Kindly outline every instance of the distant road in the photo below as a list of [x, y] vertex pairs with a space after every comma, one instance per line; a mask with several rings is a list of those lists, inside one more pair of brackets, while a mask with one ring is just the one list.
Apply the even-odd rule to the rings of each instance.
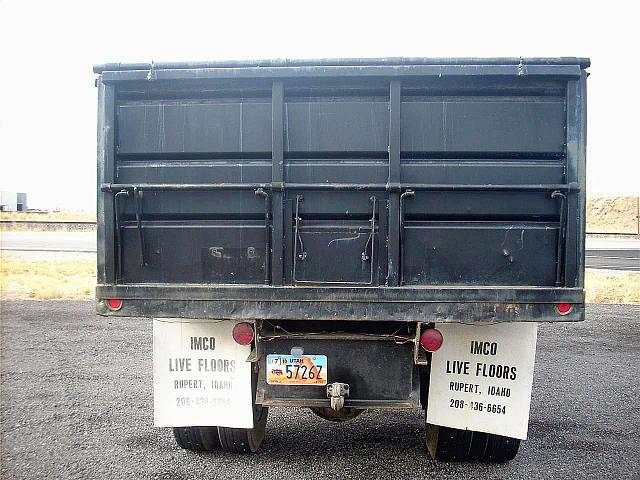
[[[4, 252], [22, 256], [52, 258], [86, 256], [96, 255], [96, 232], [32, 232], [28, 231], [14, 232], [4, 232], [0, 233], [0, 249]], [[586, 260], [586, 268], [640, 272], [640, 240], [603, 240], [597, 239], [587, 241]]]
[[17, 256], [35, 259], [72, 258], [91, 258], [96, 256], [96, 232], [37, 232], [25, 231], [11, 232], [1, 231], [0, 236], [0, 249], [3, 255]]
[[587, 239], [586, 252], [586, 267], [596, 269], [618, 270], [640, 272], [640, 240], [630, 239], [610, 240], [612, 239]]
[[617, 250], [606, 250], [586, 250], [586, 268], [631, 271], [640, 272], [640, 249]]

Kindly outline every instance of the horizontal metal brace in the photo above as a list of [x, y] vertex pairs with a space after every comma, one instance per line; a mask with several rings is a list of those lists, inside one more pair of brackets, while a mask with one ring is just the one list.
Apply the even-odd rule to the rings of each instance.
[[[158, 80], [170, 80], [193, 79], [197, 80], [216, 79], [251, 79], [262, 78], [277, 79], [307, 77], [325, 78], [346, 77], [376, 77], [380, 78], [435, 77], [457, 76], [468, 77], [488, 76], [489, 77], [520, 76], [522, 71], [517, 65], [385, 65], [363, 66], [330, 66], [258, 67], [229, 68], [225, 67], [211, 68], [155, 68], [154, 72]], [[582, 70], [580, 65], [526, 65], [526, 76], [579, 77]], [[106, 83], [118, 81], [148, 81], [149, 68], [138, 70], [103, 70], [101, 82]]]
[[285, 183], [283, 182], [272, 182], [270, 185], [271, 190], [274, 191], [283, 191], [285, 188]]
[[512, 57], [472, 58], [448, 57], [434, 58], [412, 57], [386, 57], [382, 58], [331, 58], [309, 59], [269, 59], [233, 60], [194, 62], [162, 62], [140, 63], [109, 63], [94, 65], [93, 70], [96, 75], [108, 71], [150, 70], [152, 67], [157, 70], [168, 69], [237, 68], [292, 67], [350, 66], [421, 65], [518, 65], [523, 64], [527, 66], [536, 65], [578, 65], [582, 68], [587, 68], [591, 65], [589, 58], [563, 57]]
[[212, 300], [254, 302], [345, 302], [353, 304], [360, 302], [367, 304], [371, 302], [396, 303], [428, 303], [451, 302], [458, 305], [465, 302], [505, 302], [512, 305], [515, 298], [520, 303], [545, 303], [560, 302], [579, 303], [584, 302], [584, 292], [583, 288], [533, 287], [512, 286], [480, 287], [458, 286], [418, 286], [388, 287], [360, 286], [356, 287], [342, 286], [276, 286], [217, 284], [213, 285], [199, 284], [146, 284], [97, 284], [96, 295], [100, 298], [183, 300]]
[[[546, 295], [550, 303], [512, 303], [514, 298], [522, 298], [512, 295], [501, 302], [456, 302], [452, 300], [440, 302], [389, 302], [371, 301], [367, 302], [333, 301], [275, 301], [219, 300], [188, 300], [164, 299], [152, 294], [140, 299], [131, 299], [126, 292], [120, 296], [119, 289], [108, 291], [98, 288], [96, 295], [98, 299], [115, 298], [124, 299], [122, 308], [116, 311], [109, 309], [104, 300], [98, 300], [96, 310], [99, 315], [124, 317], [169, 318], [181, 317], [217, 321], [224, 319], [244, 321], [250, 320], [343, 321], [368, 322], [405, 322], [427, 321], [439, 323], [465, 323], [476, 324], [484, 322], [572, 322], [581, 321], [585, 319], [584, 293], [562, 292], [560, 288], [557, 295]], [[574, 303], [574, 309], [567, 315], [559, 315], [556, 310], [556, 303]]]
[[415, 335], [384, 334], [362, 333], [332, 333], [298, 332], [294, 333], [290, 332], [282, 332], [274, 331], [260, 334], [258, 339], [265, 341], [287, 339], [328, 340], [344, 340], [381, 341], [393, 341], [397, 343], [411, 343], [415, 342]]
[[220, 183], [218, 184], [101, 184], [101, 191], [106, 192], [117, 192], [123, 190], [131, 190], [135, 189], [147, 191], [196, 191], [233, 190], [248, 190], [267, 189], [271, 190], [271, 183]]
[[577, 183], [563, 184], [525, 184], [509, 185], [497, 184], [493, 185], [481, 184], [420, 184], [408, 183], [391, 185], [387, 184], [358, 184], [324, 183], [311, 184], [305, 183], [291, 183], [277, 182], [275, 183], [229, 183], [207, 184], [101, 184], [101, 191], [110, 193], [137, 189], [141, 191], [204, 191], [227, 190], [255, 190], [260, 188], [273, 191], [289, 190], [338, 191], [397, 191], [397, 189], [407, 189], [417, 191], [508, 191], [545, 192], [549, 191], [572, 192], [579, 192], [580, 188]]
[[[346, 399], [344, 405], [345, 409], [349, 407], [367, 409], [389, 409], [393, 410], [400, 409], [412, 409], [417, 407], [416, 403], [409, 400], [354, 400]], [[272, 398], [265, 395], [261, 400], [261, 405], [272, 406], [299, 407], [326, 407], [330, 405], [329, 399], [320, 399], [276, 398]]]
[[535, 191], [544, 192], [549, 191], [578, 192], [580, 189], [577, 183], [565, 184], [532, 184], [504, 185], [496, 184], [492, 185], [480, 184], [408, 184], [402, 184], [402, 188], [417, 191]]

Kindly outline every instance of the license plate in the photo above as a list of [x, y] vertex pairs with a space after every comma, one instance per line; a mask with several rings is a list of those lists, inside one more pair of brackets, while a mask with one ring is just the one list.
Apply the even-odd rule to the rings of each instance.
[[267, 355], [267, 383], [273, 385], [327, 385], [327, 357], [324, 355], [275, 355]]

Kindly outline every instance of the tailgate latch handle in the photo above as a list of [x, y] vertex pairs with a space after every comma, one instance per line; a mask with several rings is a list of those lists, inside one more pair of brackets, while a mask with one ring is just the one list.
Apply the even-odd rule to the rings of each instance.
[[[373, 268], [374, 244], [373, 245], [376, 225], [375, 220], [376, 222], [375, 214], [376, 216], [376, 204], [377, 200], [375, 196], [371, 196], [369, 199], [372, 205], [372, 215], [369, 221], [371, 230], [363, 251], [362, 250], [361, 256], [361, 260], [364, 262], [372, 260], [372, 270]], [[371, 255], [368, 254], [369, 246], [371, 249]], [[374, 282], [372, 278], [371, 283]]]
[[144, 237], [142, 221], [142, 200], [143, 192], [137, 187], [133, 187], [133, 195], [135, 202], [135, 209], [136, 223], [138, 234], [139, 245], [140, 259], [140, 264], [142, 268], [148, 265], [146, 258]]
[[567, 213], [568, 203], [566, 194], [565, 194], [557, 190], [551, 193], [551, 198], [554, 199], [560, 198], [559, 217], [559, 225], [557, 242], [556, 263], [556, 278], [555, 285], [558, 287], [563, 286], [565, 282], [564, 277], [564, 270], [563, 266], [564, 260], [566, 239], [567, 221], [568, 216]]
[[[297, 195], [296, 198], [295, 223], [295, 233], [294, 258], [294, 263], [296, 259], [305, 260], [307, 257], [307, 253], [304, 249], [304, 245], [301, 236], [299, 232], [300, 226], [300, 222], [302, 219], [299, 214], [299, 210], [300, 204], [303, 200], [303, 195]], [[300, 245], [300, 253], [298, 253], [298, 242]]]

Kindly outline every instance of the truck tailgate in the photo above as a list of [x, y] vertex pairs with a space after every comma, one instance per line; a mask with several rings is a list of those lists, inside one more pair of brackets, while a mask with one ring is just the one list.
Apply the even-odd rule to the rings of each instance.
[[[585, 71], [580, 59], [467, 62], [441, 60], [388, 64], [373, 61], [368, 65], [241, 65], [119, 67], [106, 65], [100, 72], [99, 181], [99, 300], [112, 296], [141, 300], [218, 301], [216, 315], [255, 314], [269, 302], [292, 302], [285, 307], [304, 310], [302, 302], [379, 302], [383, 317], [396, 312], [399, 319], [420, 313], [415, 304], [444, 304], [463, 298], [482, 303], [466, 310], [487, 310], [487, 304], [552, 304], [559, 301], [583, 303], [585, 96]], [[522, 306], [522, 310], [563, 320], [581, 319], [580, 307], [571, 316], [556, 318], [550, 309]], [[428, 311], [451, 311], [451, 305], [422, 305]], [[319, 307], [307, 311], [309, 318], [327, 318]], [[197, 313], [212, 307], [190, 303]], [[510, 319], [505, 306], [495, 318]], [[378, 315], [367, 310], [365, 319]]]

